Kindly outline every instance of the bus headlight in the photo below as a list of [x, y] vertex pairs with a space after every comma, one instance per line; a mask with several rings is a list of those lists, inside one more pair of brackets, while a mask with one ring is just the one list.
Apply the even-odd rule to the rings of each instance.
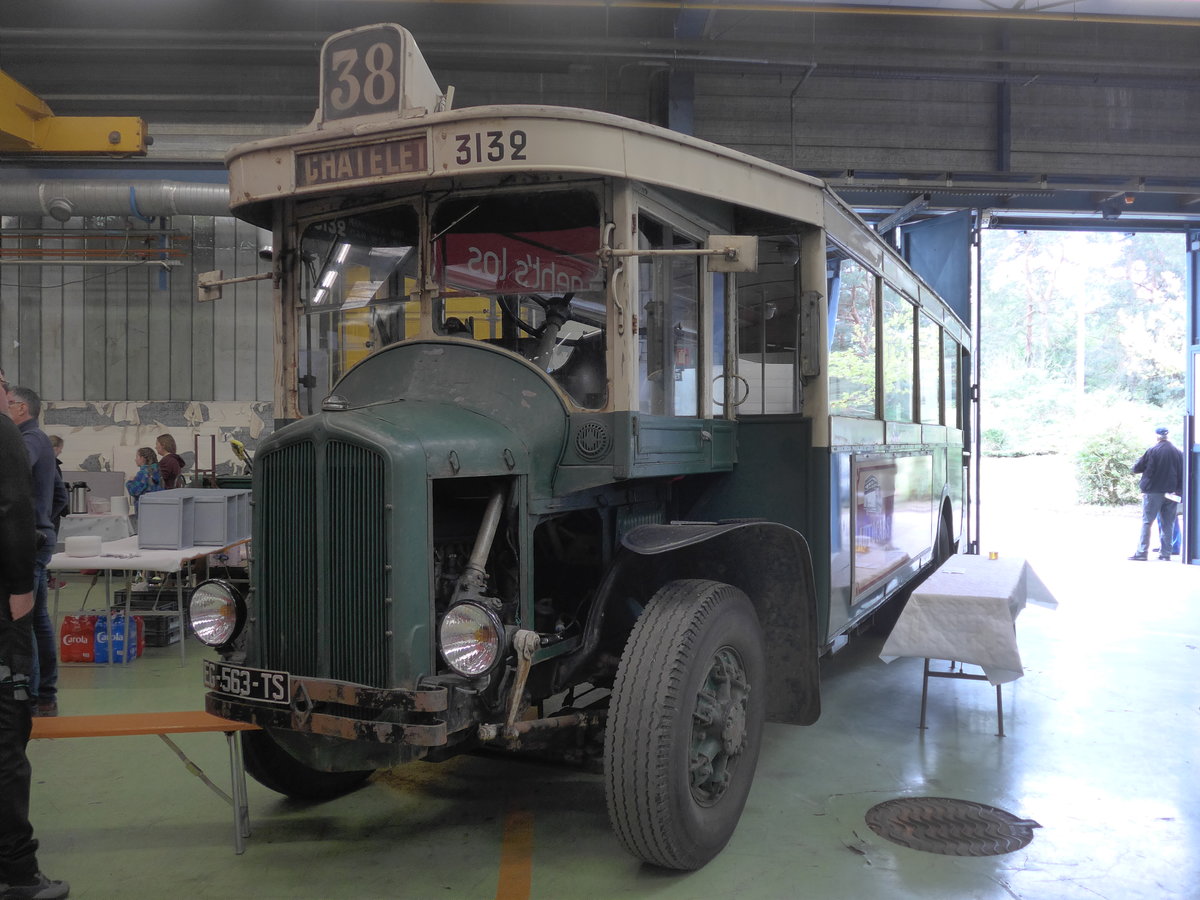
[[193, 590], [188, 609], [190, 625], [198, 638], [207, 645], [217, 647], [225, 645], [233, 641], [241, 631], [246, 618], [245, 604], [239, 592], [229, 583], [219, 580], [210, 580], [201, 583]]
[[464, 602], [454, 605], [442, 619], [439, 631], [440, 650], [447, 664], [458, 674], [470, 677], [479, 677], [491, 671], [500, 660], [505, 634], [504, 626], [497, 615], [489, 609], [475, 603]]

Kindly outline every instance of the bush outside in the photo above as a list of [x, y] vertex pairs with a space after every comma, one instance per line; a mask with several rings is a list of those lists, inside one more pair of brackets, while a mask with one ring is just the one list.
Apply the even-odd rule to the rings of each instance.
[[1145, 448], [1131, 438], [1124, 429], [1118, 427], [1107, 429], [1086, 439], [1075, 457], [1075, 469], [1080, 503], [1103, 506], [1115, 506], [1136, 503], [1139, 499], [1138, 477], [1130, 473], [1130, 465], [1139, 458]]

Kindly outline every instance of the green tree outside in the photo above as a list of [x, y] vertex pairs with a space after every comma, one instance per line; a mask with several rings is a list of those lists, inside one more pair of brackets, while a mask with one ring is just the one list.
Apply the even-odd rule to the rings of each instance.
[[[1125, 478], [1136, 498], [1136, 480], [1127, 474], [1129, 465], [1152, 439], [1154, 425], [1165, 425], [1178, 435], [1184, 412], [1186, 273], [1183, 235], [989, 230], [983, 233], [982, 253], [981, 344], [982, 424], [985, 454], [1006, 455], [1066, 453], [1088, 461], [1087, 468], [1106, 471], [1108, 480]], [[1082, 501], [1102, 504], [1130, 502], [1128, 491], [1101, 489], [1078, 469]]]

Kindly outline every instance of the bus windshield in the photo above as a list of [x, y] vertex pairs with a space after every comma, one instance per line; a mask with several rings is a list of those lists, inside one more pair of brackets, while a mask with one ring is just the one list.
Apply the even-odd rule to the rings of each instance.
[[303, 271], [301, 279], [301, 302], [312, 309], [351, 309], [365, 306], [404, 302], [410, 294], [417, 265], [418, 219], [415, 210], [407, 205], [314, 222], [303, 231], [300, 248]]
[[608, 400], [605, 349], [606, 298], [604, 276], [597, 254], [601, 239], [599, 201], [593, 193], [579, 190], [491, 193], [481, 196], [457, 196], [438, 205], [432, 214], [433, 276], [438, 291], [433, 327], [446, 335], [462, 335], [494, 343], [518, 353], [554, 378], [580, 408], [601, 409]]

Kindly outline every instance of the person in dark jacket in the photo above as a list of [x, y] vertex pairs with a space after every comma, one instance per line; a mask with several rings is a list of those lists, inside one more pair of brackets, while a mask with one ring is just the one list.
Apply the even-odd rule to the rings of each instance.
[[1159, 559], [1169, 561], [1171, 557], [1171, 545], [1178, 505], [1183, 489], [1183, 453], [1168, 440], [1168, 428], [1160, 427], [1156, 429], [1157, 441], [1131, 467], [1132, 473], [1141, 475], [1139, 486], [1143, 496], [1141, 531], [1137, 551], [1128, 559], [1146, 561], [1151, 528], [1156, 519], [1159, 523], [1161, 539]]
[[33, 480], [35, 525], [39, 536], [39, 544], [35, 554], [34, 577], [35, 600], [32, 624], [34, 639], [34, 664], [30, 685], [35, 715], [57, 716], [58, 642], [48, 608], [48, 565], [56, 547], [57, 532], [53, 524], [53, 515], [59, 502], [57, 486], [62, 484], [56, 464], [56, 458], [47, 435], [38, 425], [41, 409], [41, 401], [37, 393], [26, 387], [10, 385], [7, 389], [8, 415], [17, 426], [25, 444]]
[[51, 519], [56, 535], [60, 528], [61, 519], [69, 514], [70, 507], [69, 498], [69, 493], [62, 478], [62, 471], [61, 454], [64, 448], [64, 442], [62, 437], [52, 433], [48, 438], [55, 456], [56, 476], [54, 502], [54, 509]]
[[8, 418], [7, 385], [0, 371], [0, 896], [22, 900], [29, 898], [66, 898], [70, 892], [67, 882], [50, 880], [40, 871], [37, 859], [38, 843], [29, 820], [31, 769], [26, 750], [31, 730], [31, 708], [29, 700], [29, 681], [32, 668], [32, 631], [30, 623], [34, 601], [35, 520], [32, 498], [32, 480], [24, 443], [16, 425]]
[[159, 456], [158, 465], [163, 484], [163, 489], [173, 489], [183, 486], [181, 471], [186, 464], [182, 457], [176, 452], [176, 442], [172, 435], [165, 433], [157, 437], [156, 449]]

